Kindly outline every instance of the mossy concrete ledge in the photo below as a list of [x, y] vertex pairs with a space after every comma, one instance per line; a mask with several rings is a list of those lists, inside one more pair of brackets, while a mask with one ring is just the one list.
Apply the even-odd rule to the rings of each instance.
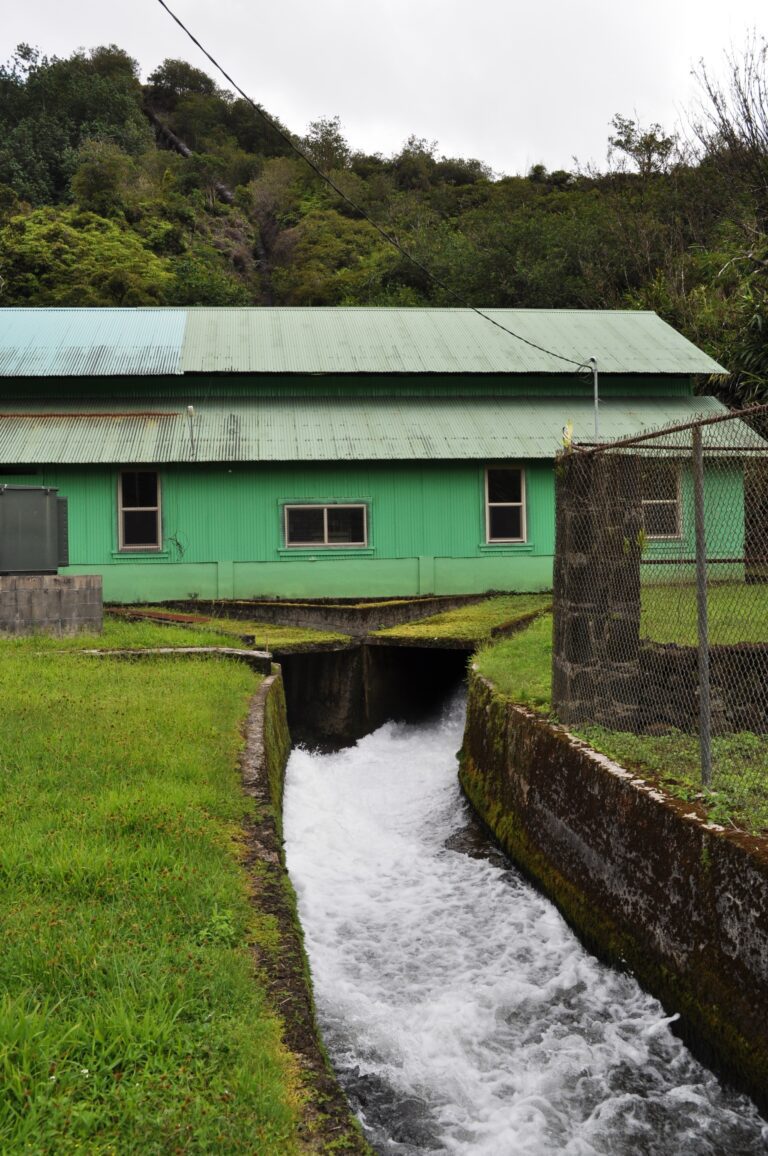
[[692, 805], [672, 798], [654, 784], [628, 772], [554, 724], [503, 697], [475, 668], [471, 669], [467, 721], [461, 756], [460, 783], [475, 809], [512, 858], [549, 895], [588, 946], [607, 961], [630, 970], [672, 1012], [680, 1013], [679, 1030], [699, 1055], [753, 1096], [764, 1112], [768, 1107], [768, 840], [750, 837], [707, 823]]
[[372, 1156], [344, 1094], [335, 1077], [317, 1029], [310, 974], [298, 918], [295, 894], [285, 867], [282, 836], [282, 801], [285, 769], [291, 745], [287, 722], [285, 695], [279, 667], [275, 666], [253, 697], [245, 727], [245, 746], [240, 760], [244, 792], [256, 801], [255, 813], [246, 820], [244, 835], [244, 856], [254, 904], [273, 916], [275, 934], [265, 941], [253, 943], [254, 957], [275, 1009], [284, 1024], [284, 1042], [298, 1060], [306, 1094], [303, 1106], [302, 1151], [340, 1156]]

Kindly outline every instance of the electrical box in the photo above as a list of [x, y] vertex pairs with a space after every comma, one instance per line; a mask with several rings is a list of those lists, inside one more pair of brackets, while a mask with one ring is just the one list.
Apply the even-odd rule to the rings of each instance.
[[43, 487], [0, 485], [0, 574], [34, 574], [57, 573], [59, 566], [68, 564], [68, 542], [67, 499], [58, 497], [58, 489]]

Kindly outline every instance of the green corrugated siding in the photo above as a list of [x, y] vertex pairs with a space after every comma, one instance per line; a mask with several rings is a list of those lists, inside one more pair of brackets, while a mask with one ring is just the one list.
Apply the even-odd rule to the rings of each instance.
[[[342, 597], [481, 592], [494, 589], [531, 590], [549, 588], [554, 548], [554, 467], [551, 462], [526, 462], [527, 543], [491, 546], [485, 543], [484, 470], [478, 463], [345, 464], [294, 466], [170, 467], [161, 471], [164, 547], [162, 554], [119, 554], [117, 547], [117, 470], [48, 468], [36, 474], [0, 475], [0, 482], [56, 486], [70, 501], [70, 555], [72, 571], [103, 573], [107, 599], [128, 601], [197, 596], [215, 598], [264, 596]], [[285, 550], [282, 541], [282, 503], [324, 500], [367, 502], [371, 513], [369, 550]], [[720, 462], [707, 473], [705, 496], [708, 544], [710, 556], [741, 556], [744, 543], [744, 504], [740, 467]], [[681, 478], [683, 541], [649, 542], [645, 559], [693, 555], [692, 482], [686, 465]], [[644, 581], [670, 581], [671, 568], [650, 565], [642, 566]]]
[[[707, 556], [711, 559], [735, 559], [739, 561], [714, 563], [710, 568], [710, 579], [717, 580], [732, 578], [743, 580], [745, 541], [745, 508], [743, 466], [739, 463], [718, 460], [708, 469], [705, 464], [704, 510]], [[681, 465], [680, 494], [681, 535], [679, 539], [649, 540], [643, 556], [642, 579], [647, 582], [694, 581], [693, 562], [696, 553], [693, 478], [690, 464], [684, 461]], [[678, 564], [653, 566], [653, 560], [669, 559], [677, 563], [685, 560], [691, 562], [690, 570]]]
[[[274, 467], [190, 470], [176, 467], [161, 472], [164, 538], [167, 560], [200, 563], [224, 559], [236, 561], [279, 561], [289, 567], [313, 552], [283, 551], [281, 503], [327, 499], [331, 501], [364, 501], [370, 504], [370, 546], [377, 558], [404, 558], [422, 555], [448, 557], [482, 556], [489, 548], [484, 543], [484, 472], [478, 465], [410, 465], [393, 471], [386, 466], [349, 465], [320, 468]], [[116, 472], [51, 470], [39, 474], [0, 478], [9, 482], [57, 486], [70, 500], [70, 553], [71, 565], [123, 563], [134, 560], [128, 554], [117, 558]], [[527, 501], [529, 512], [529, 553], [553, 553], [553, 466], [548, 462], [527, 466]], [[520, 547], [491, 547], [491, 552], [520, 552]], [[344, 551], [344, 561], [355, 557], [355, 549]], [[326, 557], [332, 552], [320, 550], [313, 553]], [[157, 556], [149, 554], [146, 561], [157, 563]]]

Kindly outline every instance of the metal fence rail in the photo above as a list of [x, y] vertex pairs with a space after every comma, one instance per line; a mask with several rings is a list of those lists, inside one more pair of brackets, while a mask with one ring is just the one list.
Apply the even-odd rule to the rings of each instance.
[[659, 430], [612, 443], [570, 446], [558, 459], [553, 680], [554, 710], [564, 722], [580, 727], [597, 727], [640, 756], [652, 747], [667, 751], [667, 764], [689, 769], [695, 744], [701, 785], [740, 798], [739, 809], [752, 808], [759, 828], [762, 814], [751, 796], [765, 794], [768, 827], [768, 440], [768, 405]]

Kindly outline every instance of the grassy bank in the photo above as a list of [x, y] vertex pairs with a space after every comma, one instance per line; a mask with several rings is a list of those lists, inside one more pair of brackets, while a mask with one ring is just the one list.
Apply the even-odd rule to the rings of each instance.
[[487, 644], [478, 651], [475, 661], [481, 673], [491, 681], [502, 694], [517, 702], [548, 712], [551, 705], [552, 614], [543, 614], [529, 625], [509, 637]]
[[[573, 730], [592, 746], [628, 769], [654, 779], [672, 795], [705, 806], [710, 821], [734, 825], [753, 833], [768, 832], [768, 736], [745, 733], [717, 736], [712, 741], [713, 783], [710, 793], [701, 788], [698, 737], [675, 731], [661, 735], [644, 735], [606, 730], [600, 727], [582, 727]], [[492, 643], [479, 650], [475, 660], [480, 672], [492, 682], [499, 692], [512, 700], [547, 714], [551, 711], [552, 618], [546, 614], [513, 636]]]
[[[0, 1024], [0, 1150], [7, 1152], [169, 1153], [174, 1152], [287, 1154], [301, 1150], [296, 1139], [301, 1093], [295, 1062], [281, 1044], [280, 1023], [268, 1006], [247, 943], [274, 935], [271, 918], [254, 911], [237, 853], [244, 815], [252, 805], [241, 794], [237, 769], [240, 725], [257, 678], [244, 667], [219, 661], [147, 660], [140, 665], [85, 658], [39, 638], [1, 643], [0, 802], [6, 825], [0, 854], [2, 938]], [[114, 623], [99, 644], [127, 645], [126, 629], [136, 645], [168, 643], [168, 629]]]

